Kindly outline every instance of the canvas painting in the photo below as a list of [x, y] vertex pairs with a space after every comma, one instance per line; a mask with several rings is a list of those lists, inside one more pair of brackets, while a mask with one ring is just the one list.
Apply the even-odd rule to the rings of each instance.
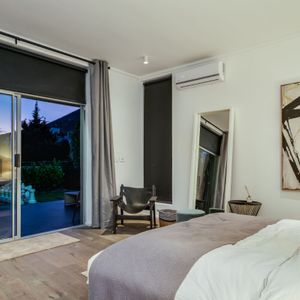
[[300, 190], [300, 82], [283, 85], [281, 87], [281, 93], [282, 115], [282, 190]]

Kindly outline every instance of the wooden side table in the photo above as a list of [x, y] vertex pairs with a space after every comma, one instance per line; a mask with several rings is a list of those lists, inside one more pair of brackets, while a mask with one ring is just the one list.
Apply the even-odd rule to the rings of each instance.
[[80, 192], [78, 191], [68, 191], [70, 192], [65, 192], [64, 195], [64, 204], [67, 205], [73, 204], [71, 205], [73, 205], [78, 203], [79, 199]]
[[258, 213], [262, 205], [262, 203], [256, 201], [248, 202], [244, 200], [231, 200], [227, 203], [229, 204], [230, 212], [239, 214], [248, 215], [257, 216]]

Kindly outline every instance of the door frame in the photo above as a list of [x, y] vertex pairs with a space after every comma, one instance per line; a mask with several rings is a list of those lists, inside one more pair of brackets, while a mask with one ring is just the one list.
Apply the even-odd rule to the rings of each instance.
[[12, 219], [11, 224], [12, 236], [9, 238], [0, 239], [0, 243], [8, 242], [20, 238], [21, 234], [20, 227], [20, 209], [21, 211], [20, 201], [18, 201], [18, 196], [20, 193], [20, 176], [20, 168], [17, 168], [15, 164], [15, 155], [20, 148], [20, 131], [18, 131], [20, 124], [21, 120], [18, 121], [18, 117], [20, 114], [20, 98], [17, 93], [10, 91], [0, 89], [0, 94], [10, 96], [11, 98], [11, 143], [10, 147], [11, 155], [11, 164], [12, 168], [11, 173], [11, 207]]
[[[0, 239], [0, 244], [3, 243], [19, 239], [31, 237], [27, 236], [22, 237], [21, 232], [21, 171], [21, 167], [16, 167], [15, 155], [19, 154], [21, 158], [21, 102], [22, 98], [28, 98], [60, 104], [79, 106], [80, 112], [80, 174], [81, 178], [80, 185], [81, 200], [80, 213], [80, 217], [82, 224], [73, 227], [83, 226], [85, 206], [85, 202], [83, 190], [84, 190], [83, 181], [83, 167], [84, 149], [83, 144], [85, 120], [85, 105], [59, 99], [49, 97], [39, 96], [31, 94], [19, 92], [15, 92], [3, 89], [0, 88], [0, 94], [8, 95], [12, 97], [12, 111], [11, 109], [12, 116], [11, 120], [12, 134], [11, 150], [12, 160], [12, 194], [11, 198], [12, 204], [12, 237], [10, 238]], [[48, 233], [48, 231], [37, 234], [31, 236], [35, 236]], [[67, 228], [62, 228], [54, 231], [59, 231]]]

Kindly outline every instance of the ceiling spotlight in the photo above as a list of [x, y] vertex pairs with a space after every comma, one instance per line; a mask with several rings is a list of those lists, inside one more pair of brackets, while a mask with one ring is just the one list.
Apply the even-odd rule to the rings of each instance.
[[149, 57], [147, 56], [143, 56], [143, 64], [147, 65], [148, 63], [149, 65]]

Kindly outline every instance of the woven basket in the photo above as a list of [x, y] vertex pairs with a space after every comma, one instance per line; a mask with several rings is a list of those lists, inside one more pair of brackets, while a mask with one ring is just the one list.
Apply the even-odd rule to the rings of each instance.
[[159, 220], [159, 226], [162, 227], [163, 227], [174, 224], [175, 223], [177, 222], [175, 221], [167, 221], [160, 219]]
[[257, 216], [262, 204], [259, 202], [255, 201], [249, 202], [242, 200], [232, 200], [228, 202], [230, 209], [231, 212], [234, 213], [238, 214], [247, 215]]
[[163, 210], [159, 210], [159, 219], [160, 227], [162, 227], [174, 224], [176, 221], [176, 210], [166, 209], [161, 209]]

